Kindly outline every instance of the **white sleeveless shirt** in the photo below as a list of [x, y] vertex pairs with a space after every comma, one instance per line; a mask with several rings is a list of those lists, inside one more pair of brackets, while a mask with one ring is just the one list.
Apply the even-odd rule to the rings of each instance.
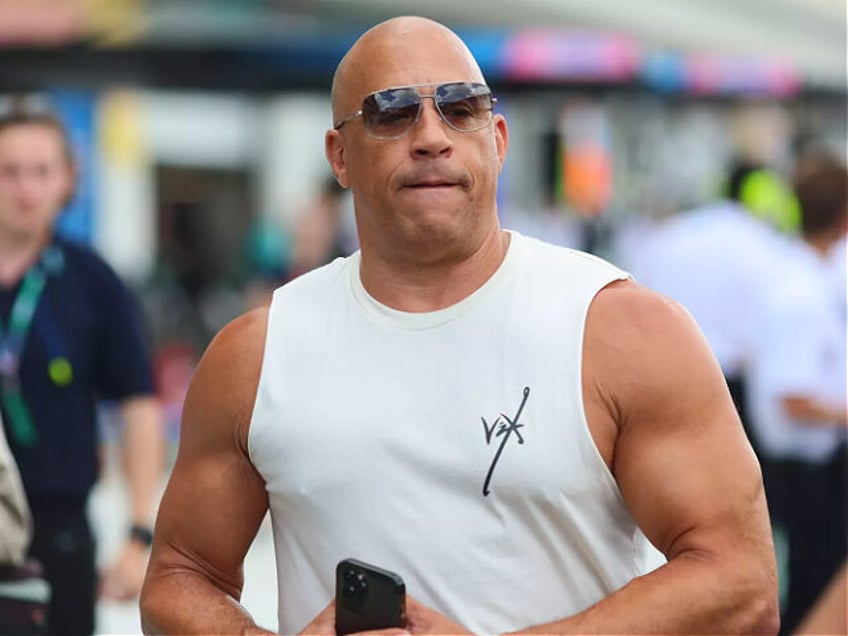
[[589, 606], [659, 564], [658, 555], [635, 524], [591, 436], [583, 411], [581, 376], [583, 332], [588, 306], [600, 288], [627, 275], [601, 259], [513, 233], [507, 256], [498, 271], [476, 292], [450, 308], [428, 313], [405, 313], [383, 306], [367, 294], [359, 279], [359, 254], [337, 260], [276, 290], [271, 307], [262, 370], [249, 435], [249, 454], [268, 487], [279, 589], [279, 631], [288, 634], [300, 631], [333, 598], [335, 564], [351, 556], [400, 573], [411, 595], [478, 634], [510, 631], [566, 617]]

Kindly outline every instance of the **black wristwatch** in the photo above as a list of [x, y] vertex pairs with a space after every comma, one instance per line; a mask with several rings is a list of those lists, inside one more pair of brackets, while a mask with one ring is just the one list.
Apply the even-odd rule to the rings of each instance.
[[151, 528], [140, 524], [135, 524], [130, 527], [129, 534], [130, 540], [141, 544], [146, 547], [151, 547], [153, 540], [153, 533]]

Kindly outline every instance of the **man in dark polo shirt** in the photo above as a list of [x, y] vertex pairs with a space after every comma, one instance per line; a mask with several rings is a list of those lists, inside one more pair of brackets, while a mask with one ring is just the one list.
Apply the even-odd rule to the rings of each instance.
[[42, 106], [20, 100], [0, 111], [0, 403], [6, 435], [17, 463], [35, 522], [30, 554], [41, 562], [53, 592], [48, 622], [52, 633], [89, 634], [94, 632], [94, 609], [98, 586], [94, 540], [87, 515], [87, 500], [98, 474], [97, 402], [106, 399], [118, 402], [123, 419], [124, 462], [130, 497], [126, 544], [100, 581], [101, 592], [110, 598], [131, 599], [138, 594], [144, 573], [156, 492], [162, 468], [163, 447], [159, 408], [153, 393], [150, 363], [139, 310], [132, 296], [109, 266], [88, 248], [56, 238], [52, 224], [73, 192], [74, 167], [67, 134], [59, 119]]

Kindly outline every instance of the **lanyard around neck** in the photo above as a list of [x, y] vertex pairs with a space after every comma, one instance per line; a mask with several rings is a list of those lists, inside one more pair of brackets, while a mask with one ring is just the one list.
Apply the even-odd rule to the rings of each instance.
[[9, 327], [6, 333], [0, 318], [0, 391], [9, 416], [11, 430], [16, 440], [22, 445], [29, 446], [35, 442], [35, 429], [21, 394], [19, 374], [21, 355], [26, 336], [32, 324], [39, 300], [46, 284], [48, 274], [61, 271], [64, 265], [64, 255], [58, 247], [51, 245], [44, 251], [39, 259], [27, 272], [14, 301], [9, 320]]
[[[3, 321], [0, 317], [0, 354], [3, 358], [7, 356], [20, 357], [27, 331], [29, 330], [39, 299], [46, 282], [46, 274], [39, 263], [29, 269], [14, 302], [10, 316], [8, 332], [4, 334]], [[5, 371], [5, 367], [0, 360], [0, 373]]]

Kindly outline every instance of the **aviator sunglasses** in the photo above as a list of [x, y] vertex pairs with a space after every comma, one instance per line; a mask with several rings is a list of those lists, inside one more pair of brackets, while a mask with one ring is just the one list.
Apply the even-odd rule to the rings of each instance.
[[[470, 132], [482, 129], [492, 121], [493, 107], [497, 100], [492, 96], [490, 88], [483, 83], [463, 82], [449, 82], [412, 85], [379, 90], [365, 97], [361, 110], [341, 120], [334, 125], [335, 130], [361, 116], [367, 133], [374, 138], [386, 140], [398, 139], [408, 133], [420, 119], [424, 99], [433, 99], [440, 118], [452, 129], [463, 132]], [[433, 95], [420, 95], [418, 88], [434, 87]]]

